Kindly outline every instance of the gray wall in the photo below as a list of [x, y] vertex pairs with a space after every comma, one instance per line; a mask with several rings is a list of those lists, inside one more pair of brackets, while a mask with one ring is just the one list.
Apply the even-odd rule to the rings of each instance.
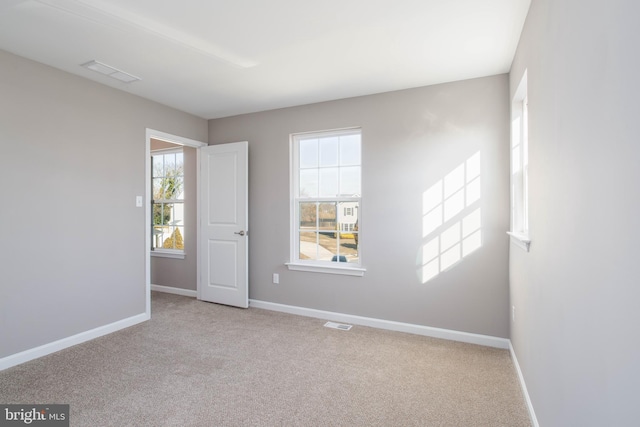
[[640, 58], [638, 54], [640, 3], [631, 1], [533, 0], [511, 74], [511, 89], [515, 90], [523, 72], [527, 67], [530, 128], [530, 210], [531, 250], [529, 254], [514, 246], [510, 248], [510, 293], [516, 314], [511, 337], [540, 426], [620, 426], [637, 425], [640, 413], [637, 402], [640, 391], [640, 312], [637, 305], [640, 300], [640, 231], [638, 227], [640, 168], [640, 146], [638, 136]]
[[[185, 216], [185, 231], [184, 235], [185, 249], [185, 259], [166, 258], [155, 256], [151, 256], [151, 284], [178, 288], [196, 291], [197, 287], [197, 229], [196, 225], [197, 219], [197, 152], [195, 148], [184, 146], [183, 150], [184, 156], [184, 166], [185, 196], [184, 200]], [[180, 147], [176, 145], [152, 140], [151, 149], [171, 148]]]
[[[505, 233], [508, 228], [508, 192], [509, 135], [508, 76], [501, 75], [492, 77], [213, 120], [209, 121], [209, 143], [214, 144], [247, 140], [249, 144], [249, 227], [250, 233], [249, 262], [250, 298], [259, 300], [508, 338], [508, 240]], [[363, 193], [360, 249], [367, 272], [363, 278], [289, 271], [284, 264], [289, 258], [289, 138], [290, 133], [351, 127], [362, 126]], [[421, 280], [421, 247], [434, 236], [423, 237], [423, 192], [479, 150], [482, 158], [482, 200], [471, 207], [482, 209], [483, 246], [452, 268], [426, 283]], [[272, 273], [280, 273], [280, 284], [271, 284]]]
[[205, 120], [31, 61], [0, 51], [0, 178], [4, 202], [1, 211], [2, 225], [0, 307], [0, 358], [142, 313], [145, 309], [145, 227], [144, 208], [135, 208], [135, 195], [145, 195], [145, 127], [151, 128], [199, 140], [206, 140], [208, 129]]

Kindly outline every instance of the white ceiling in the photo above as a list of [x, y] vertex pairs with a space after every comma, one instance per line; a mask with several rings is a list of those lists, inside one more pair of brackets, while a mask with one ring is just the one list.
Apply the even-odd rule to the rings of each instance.
[[[0, 48], [16, 54], [161, 103], [207, 119], [441, 83], [508, 72], [531, 0], [203, 0], [0, 0]], [[91, 60], [96, 60], [139, 77], [140, 81], [126, 84], [79, 66]]]

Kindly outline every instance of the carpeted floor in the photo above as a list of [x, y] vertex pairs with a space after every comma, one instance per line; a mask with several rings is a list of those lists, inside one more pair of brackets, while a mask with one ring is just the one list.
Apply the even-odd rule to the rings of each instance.
[[510, 426], [531, 426], [509, 351], [357, 326], [348, 331], [323, 328], [324, 321], [252, 308], [245, 310], [201, 302], [191, 298], [153, 292], [152, 298], [152, 320], [127, 329], [0, 372], [0, 403], [70, 403], [72, 426]]

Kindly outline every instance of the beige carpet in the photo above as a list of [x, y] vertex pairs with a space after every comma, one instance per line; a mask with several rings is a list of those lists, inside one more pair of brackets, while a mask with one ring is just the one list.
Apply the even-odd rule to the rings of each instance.
[[252, 308], [245, 310], [201, 302], [191, 298], [153, 292], [152, 301], [152, 320], [130, 328], [4, 371], [0, 373], [0, 403], [70, 403], [71, 426], [510, 426], [529, 426], [530, 422], [508, 351], [356, 326], [350, 332], [323, 328], [324, 321]]

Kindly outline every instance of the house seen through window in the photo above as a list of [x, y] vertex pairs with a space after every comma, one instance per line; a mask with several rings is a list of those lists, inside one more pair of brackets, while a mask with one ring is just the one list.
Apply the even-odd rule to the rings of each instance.
[[172, 149], [152, 152], [152, 222], [153, 226], [152, 239], [152, 250], [160, 252], [184, 252], [184, 157], [182, 149]]

